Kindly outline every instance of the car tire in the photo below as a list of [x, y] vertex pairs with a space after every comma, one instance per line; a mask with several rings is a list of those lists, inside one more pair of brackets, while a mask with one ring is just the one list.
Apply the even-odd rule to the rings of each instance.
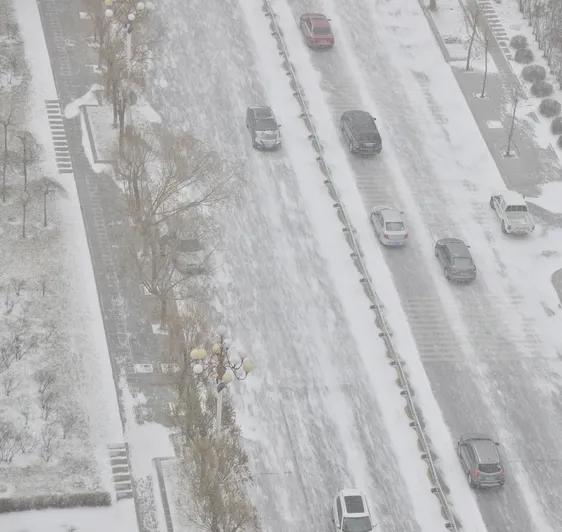
[[467, 480], [470, 487], [473, 488], [475, 487], [475, 484], [471, 476], [470, 471], [468, 471], [467, 474]]
[[501, 225], [502, 229], [502, 232], [505, 234], [509, 233], [508, 232], [505, 225], [505, 221], [502, 221]]
[[490, 203], [489, 201], [490, 207], [494, 210], [495, 210], [493, 198], [490, 198]]
[[354, 145], [352, 140], [349, 140], [349, 151], [350, 153], [354, 153]]
[[450, 274], [447, 268], [444, 269], [444, 274], [447, 281], [450, 281], [451, 279]]

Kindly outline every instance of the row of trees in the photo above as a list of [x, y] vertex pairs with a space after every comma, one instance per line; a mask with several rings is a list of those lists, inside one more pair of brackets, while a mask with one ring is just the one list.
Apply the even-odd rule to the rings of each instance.
[[517, 0], [520, 10], [528, 20], [529, 24], [532, 28], [540, 49], [541, 49], [558, 82], [562, 89], [562, 33], [560, 29], [562, 26], [562, 0]]

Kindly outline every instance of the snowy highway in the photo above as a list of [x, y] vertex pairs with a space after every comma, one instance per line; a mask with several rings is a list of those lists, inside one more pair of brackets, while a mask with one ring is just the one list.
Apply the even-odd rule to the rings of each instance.
[[[341, 1], [304, 2], [276, 0], [273, 4], [333, 171], [361, 241], [391, 318], [400, 317], [399, 300], [408, 324], [391, 320], [399, 347], [410, 364], [423, 405], [431, 405], [428, 382], [440, 408], [424, 412], [431, 434], [444, 436], [434, 441], [456, 513], [466, 531], [560, 531], [562, 498], [560, 340], [555, 336], [560, 313], [548, 278], [556, 263], [547, 252], [560, 246], [561, 232], [542, 227], [529, 239], [505, 238], [486, 201], [503, 184], [452, 74], [441, 55], [417, 3]], [[352, 486], [364, 489], [383, 531], [436, 531], [444, 526], [436, 498], [429, 493], [430, 485], [390, 367], [317, 166], [259, 1], [166, 2], [171, 55], [156, 73], [161, 111], [168, 118], [196, 133], [243, 174], [238, 197], [222, 214], [223, 241], [216, 284], [218, 309], [223, 313], [235, 340], [258, 361], [257, 374], [233, 390], [256, 481], [255, 499], [266, 531], [330, 530], [330, 501], [337, 490]], [[454, 458], [453, 439], [463, 432], [487, 432], [499, 439], [509, 475], [504, 489], [471, 493]], [[372, 161], [347, 156], [336, 127], [342, 110], [365, 109], [377, 117], [383, 140], [383, 153]], [[443, 236], [459, 236], [469, 243], [479, 271], [477, 281], [468, 287], [447, 284], [433, 255], [433, 241]], [[392, 202], [404, 209], [411, 228], [407, 248], [381, 251], [367, 223], [368, 208]], [[243, 122], [247, 105], [270, 103], [281, 122], [284, 145], [278, 153], [260, 153], [253, 150]], [[336, 36], [336, 48], [323, 53], [307, 52], [297, 27], [298, 16], [305, 11], [322, 11], [330, 15]]]

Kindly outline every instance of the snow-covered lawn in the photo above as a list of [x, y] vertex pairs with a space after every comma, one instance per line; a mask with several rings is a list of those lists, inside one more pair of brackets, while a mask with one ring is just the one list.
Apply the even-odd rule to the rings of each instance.
[[[12, 462], [0, 464], [2, 497], [30, 497], [41, 494], [67, 494], [97, 491], [106, 492], [109, 503], [113, 489], [107, 444], [122, 442], [123, 437], [99, 305], [79, 203], [72, 173], [58, 176], [44, 101], [57, 99], [36, 4], [31, 0], [23, 0], [12, 3], [25, 49], [25, 58], [30, 78], [25, 102], [26, 110], [24, 121], [17, 126], [31, 131], [42, 148], [41, 158], [29, 171], [29, 191], [40, 177], [48, 176], [59, 184], [61, 190], [47, 198], [48, 227], [42, 227], [42, 197], [32, 195], [27, 207], [26, 238], [21, 237], [22, 208], [20, 198], [23, 181], [18, 164], [9, 175], [8, 200], [0, 211], [0, 227], [3, 251], [0, 255], [0, 282], [2, 298], [0, 329], [2, 345], [16, 349], [9, 368], [3, 366], [0, 402], [2, 424], [9, 423], [20, 437]], [[33, 512], [18, 514], [5, 514], [0, 517], [0, 530], [38, 530]], [[8, 396], [5, 388], [9, 376], [15, 383]], [[21, 341], [12, 341], [18, 328], [22, 331]], [[48, 515], [76, 515], [72, 512], [54, 512]], [[48, 516], [40, 529], [47, 530]], [[30, 348], [23, 353], [21, 346]]]

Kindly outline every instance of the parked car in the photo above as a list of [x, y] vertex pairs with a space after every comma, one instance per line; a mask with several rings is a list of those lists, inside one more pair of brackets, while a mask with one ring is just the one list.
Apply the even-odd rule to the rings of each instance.
[[485, 487], [502, 486], [505, 482], [505, 473], [497, 447], [499, 444], [489, 437], [483, 434], [475, 433], [468, 433], [461, 436], [457, 445], [457, 452], [466, 475], [470, 486], [476, 488]]
[[502, 231], [505, 233], [520, 234], [528, 234], [534, 230], [535, 225], [524, 198], [519, 193], [512, 191], [505, 191], [505, 192], [490, 196], [490, 206], [496, 213], [501, 222]]
[[300, 27], [308, 47], [317, 49], [322, 48], [330, 48], [334, 46], [335, 39], [330, 26], [329, 20], [325, 15], [317, 13], [306, 13], [300, 16]]
[[348, 145], [350, 152], [368, 156], [380, 153], [382, 149], [382, 140], [375, 122], [376, 119], [367, 112], [358, 110], [351, 110], [343, 113], [340, 120], [340, 127], [342, 134]]
[[467, 245], [462, 240], [455, 238], [445, 238], [437, 241], [435, 245], [435, 255], [439, 260], [444, 270], [445, 277], [449, 280], [460, 282], [468, 282], [473, 281], [476, 277], [476, 269]]
[[408, 234], [403, 217], [403, 213], [394, 207], [384, 206], [376, 206], [371, 210], [370, 219], [376, 234], [379, 240], [383, 245], [390, 246], [401, 246], [405, 244], [408, 238]]
[[371, 532], [374, 528], [365, 496], [359, 490], [353, 489], [344, 489], [337, 494], [334, 500], [333, 515], [337, 531], [346, 532]]
[[259, 149], [277, 149], [281, 144], [280, 128], [270, 107], [264, 106], [253, 106], [247, 108], [246, 122], [246, 126], [250, 132], [253, 147]]

